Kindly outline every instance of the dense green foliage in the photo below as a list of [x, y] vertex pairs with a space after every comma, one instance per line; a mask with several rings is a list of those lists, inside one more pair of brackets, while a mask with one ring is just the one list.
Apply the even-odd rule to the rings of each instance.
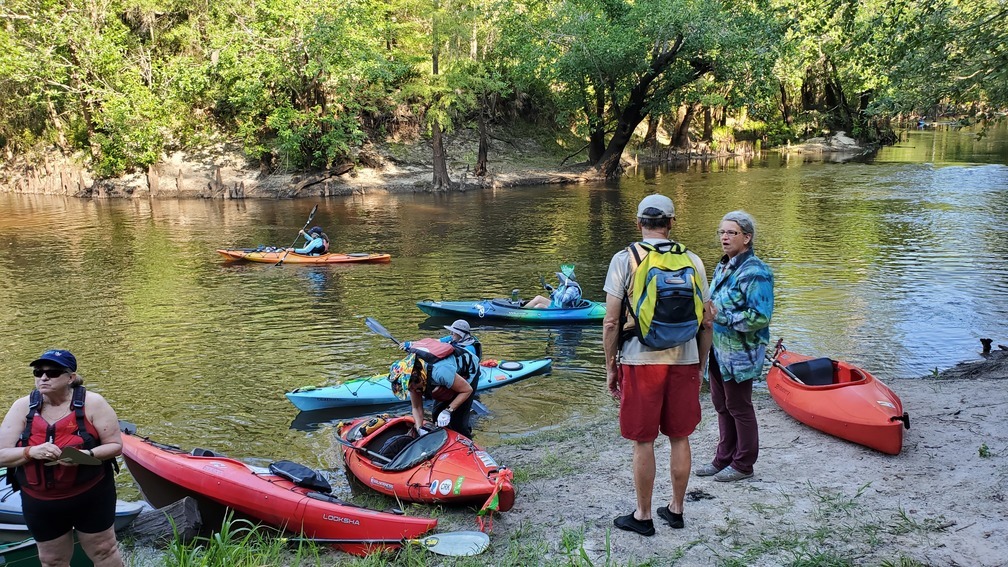
[[520, 118], [572, 131], [585, 140], [588, 160], [608, 175], [640, 122], [662, 118], [674, 128], [703, 113], [703, 138], [714, 143], [711, 120], [724, 127], [729, 118], [771, 143], [827, 129], [849, 131], [864, 138], [877, 137], [890, 117], [959, 111], [985, 119], [1008, 104], [1008, 7], [1003, 0], [942, 0], [924, 3], [884, 0], [327, 0], [305, 4], [288, 0], [188, 2], [173, 0], [7, 0], [0, 9], [0, 144], [6, 159], [54, 146], [66, 153], [80, 153], [100, 175], [115, 175], [156, 162], [165, 151], [204, 146], [218, 140], [240, 140], [247, 154], [272, 170], [323, 168], [353, 160], [363, 145], [406, 127], [439, 138], [441, 131]]

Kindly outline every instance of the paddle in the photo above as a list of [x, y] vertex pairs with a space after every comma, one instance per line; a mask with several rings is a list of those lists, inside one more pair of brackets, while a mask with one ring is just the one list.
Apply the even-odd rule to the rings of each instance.
[[[365, 324], [370, 330], [379, 335], [391, 340], [397, 345], [401, 347], [403, 344], [396, 340], [388, 330], [376, 320], [370, 317], [365, 317]], [[473, 406], [476, 410], [477, 414], [488, 415], [490, 412], [488, 408], [478, 400], [473, 399]], [[474, 388], [473, 396], [476, 393]]]
[[348, 441], [338, 434], [334, 435], [334, 439], [340, 444], [363, 453], [375, 460], [379, 461], [384, 464], [390, 463], [391, 459], [385, 456], [362, 447], [357, 446]]
[[790, 370], [786, 367], [781, 364], [775, 357], [772, 357], [768, 352], [765, 355], [772, 365], [778, 368], [788, 376], [798, 382], [804, 385], [808, 385]]
[[393, 341], [396, 345], [401, 347], [402, 343], [395, 339], [387, 329], [374, 319], [370, 317], [365, 317], [365, 325], [372, 331], [379, 335], [387, 338]]
[[488, 534], [477, 531], [458, 531], [435, 534], [413, 539], [340, 539], [318, 538], [283, 538], [283, 541], [292, 542], [309, 542], [327, 544], [388, 544], [417, 545], [429, 552], [447, 556], [470, 556], [480, 554], [488, 548], [490, 541]]
[[[286, 249], [284, 255], [280, 259], [274, 266], [279, 266], [282, 264], [290, 250], [296, 245], [297, 241], [300, 236], [300, 232], [290, 247]], [[311, 222], [318, 209], [318, 204], [315, 204], [304, 226], [301, 230], [303, 231]]]

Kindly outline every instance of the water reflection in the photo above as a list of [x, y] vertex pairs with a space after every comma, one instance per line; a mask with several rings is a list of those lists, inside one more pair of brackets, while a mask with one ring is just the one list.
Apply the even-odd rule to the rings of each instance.
[[[517, 287], [524, 298], [539, 292], [539, 276], [566, 262], [575, 263], [586, 299], [603, 300], [602, 284], [611, 255], [639, 236], [632, 221], [640, 198], [656, 189], [672, 197], [678, 211], [673, 235], [699, 254], [710, 271], [720, 252], [714, 232], [723, 213], [743, 207], [758, 219], [757, 250], [776, 273], [777, 308], [771, 331], [798, 352], [848, 359], [883, 379], [920, 376], [977, 355], [980, 335], [998, 337], [1008, 316], [1008, 267], [1003, 259], [1008, 232], [1008, 136], [1003, 128], [980, 141], [957, 131], [914, 131], [896, 148], [886, 148], [866, 162], [838, 164], [772, 156], [735, 163], [663, 168], [599, 185], [519, 188], [446, 195], [359, 195], [321, 200], [314, 224], [325, 227], [335, 251], [384, 251], [394, 255], [391, 264], [305, 267], [224, 263], [215, 248], [290, 244], [314, 203], [310, 201], [91, 201], [41, 196], [0, 195], [0, 316], [6, 339], [0, 350], [0, 388], [8, 405], [33, 385], [27, 366], [44, 348], [63, 346], [77, 353], [88, 386], [106, 396], [120, 413], [156, 438], [184, 446], [208, 446], [231, 455], [285, 456], [311, 463], [330, 449], [331, 419], [315, 419], [310, 430], [290, 429], [297, 412], [282, 393], [302, 386], [335, 382], [385, 369], [397, 352], [392, 342], [367, 330], [362, 319], [376, 316], [398, 338], [443, 334], [415, 305], [416, 300], [506, 296]], [[553, 374], [530, 378], [480, 395], [493, 415], [477, 424], [482, 442], [559, 426], [612, 402], [606, 395], [600, 326], [476, 326], [487, 357], [515, 360], [553, 357]]]

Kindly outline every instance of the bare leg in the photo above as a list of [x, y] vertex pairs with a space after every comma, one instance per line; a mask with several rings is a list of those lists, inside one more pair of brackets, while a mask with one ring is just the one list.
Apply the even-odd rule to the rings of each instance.
[[110, 527], [106, 530], [98, 533], [90, 534], [77, 532], [82, 547], [96, 567], [123, 567], [123, 562], [114, 530], [114, 527]]
[[[634, 481], [637, 503], [637, 511], [634, 517], [639, 520], [650, 520], [652, 516], [652, 495], [656, 472], [654, 449], [654, 442], [635, 442], [633, 449], [633, 465]], [[690, 472], [687, 464], [686, 475]]]
[[540, 295], [536, 295], [533, 299], [529, 300], [523, 307], [528, 308], [547, 308], [551, 303], [551, 299], [547, 298]]
[[673, 490], [673, 495], [668, 507], [673, 513], [682, 514], [684, 509], [684, 500], [687, 488], [691, 466], [691, 450], [688, 437], [681, 437], [677, 438], [670, 438], [670, 467]]
[[67, 533], [53, 540], [42, 542], [37, 542], [37, 546], [39, 554], [39, 560], [43, 567], [66, 567], [70, 562], [73, 552], [73, 544], [72, 531]]

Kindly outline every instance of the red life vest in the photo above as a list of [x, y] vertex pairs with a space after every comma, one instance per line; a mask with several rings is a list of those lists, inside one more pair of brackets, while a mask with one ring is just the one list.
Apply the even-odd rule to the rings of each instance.
[[414, 352], [420, 359], [433, 363], [448, 357], [450, 355], [455, 353], [455, 348], [452, 344], [443, 342], [432, 338], [425, 338], [410, 342], [409, 352]]
[[[98, 431], [86, 417], [84, 406], [87, 390], [82, 386], [76, 386], [74, 392], [69, 413], [51, 425], [37, 414], [41, 411], [42, 399], [37, 390], [32, 392], [25, 429], [17, 446], [31, 446], [51, 442], [60, 447], [74, 447], [82, 450], [94, 448], [100, 444]], [[17, 486], [32, 497], [42, 500], [62, 499], [83, 493], [97, 484], [111, 468], [111, 464], [66, 466], [61, 465], [45, 466], [44, 461], [32, 460], [24, 465], [17, 467], [14, 472]]]

